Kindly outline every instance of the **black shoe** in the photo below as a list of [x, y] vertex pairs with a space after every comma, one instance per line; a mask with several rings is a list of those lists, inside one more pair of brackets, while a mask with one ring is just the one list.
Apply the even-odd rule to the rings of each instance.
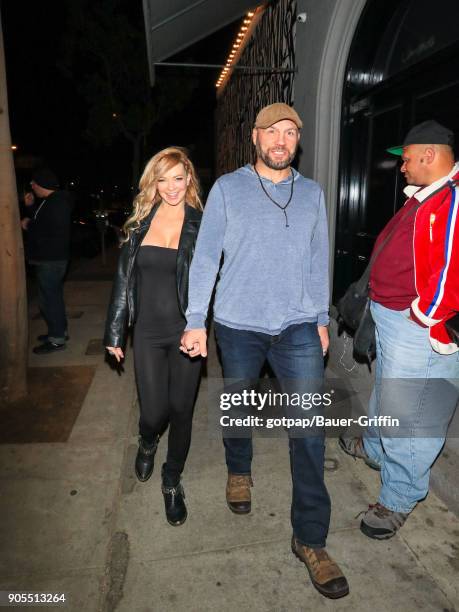
[[66, 344], [58, 344], [51, 342], [47, 341], [45, 343], [33, 348], [33, 353], [40, 355], [43, 354], [47, 354], [66, 349]]
[[139, 481], [144, 482], [150, 478], [154, 468], [154, 460], [159, 440], [159, 436], [153, 443], [149, 444], [140, 437], [139, 440], [139, 446], [135, 462], [135, 472]]
[[[48, 334], [44, 334], [37, 336], [37, 340], [44, 343], [48, 341]], [[70, 338], [68, 334], [65, 334], [65, 340], [66, 342], [70, 340]]]
[[173, 526], [178, 526], [183, 524], [187, 517], [187, 511], [184, 500], [185, 494], [180, 479], [175, 486], [166, 486], [164, 482], [164, 469], [163, 471], [162, 493], [164, 497], [166, 517], [169, 524]]

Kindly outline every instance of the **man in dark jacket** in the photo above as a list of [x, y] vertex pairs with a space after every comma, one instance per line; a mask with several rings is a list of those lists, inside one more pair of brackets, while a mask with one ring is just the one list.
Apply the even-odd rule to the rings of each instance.
[[72, 201], [70, 194], [59, 189], [59, 183], [55, 174], [45, 167], [34, 173], [30, 186], [39, 201], [32, 219], [23, 219], [22, 224], [28, 235], [28, 260], [35, 268], [38, 287], [39, 306], [48, 327], [48, 333], [38, 338], [43, 343], [33, 349], [35, 354], [45, 354], [64, 349], [67, 336], [67, 323], [63, 292], [64, 279], [69, 259]]

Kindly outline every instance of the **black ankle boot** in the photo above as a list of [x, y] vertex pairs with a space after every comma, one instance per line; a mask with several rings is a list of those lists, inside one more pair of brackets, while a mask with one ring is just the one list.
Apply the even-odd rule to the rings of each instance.
[[139, 481], [144, 482], [150, 478], [154, 468], [154, 459], [158, 444], [159, 436], [154, 442], [149, 444], [141, 437], [139, 439], [139, 446], [135, 462], [135, 472]]
[[184, 523], [187, 517], [187, 511], [184, 500], [185, 496], [182, 484], [180, 482], [180, 478], [174, 486], [169, 486], [169, 482], [164, 477], [164, 470], [163, 472], [162, 492], [164, 497], [166, 517], [170, 525], [174, 526], [178, 526]]

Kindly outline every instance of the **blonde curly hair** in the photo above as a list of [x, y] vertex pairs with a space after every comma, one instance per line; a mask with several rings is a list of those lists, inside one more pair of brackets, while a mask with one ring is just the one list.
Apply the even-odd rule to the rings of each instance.
[[156, 189], [157, 181], [160, 176], [178, 164], [183, 164], [187, 176], [191, 176], [185, 195], [185, 202], [189, 205], [199, 210], [202, 210], [202, 203], [200, 197], [200, 187], [195, 169], [191, 161], [188, 157], [186, 150], [180, 147], [168, 147], [154, 155], [147, 163], [139, 183], [139, 193], [135, 198], [133, 204], [133, 212], [124, 225], [123, 229], [125, 236], [122, 242], [128, 241], [131, 233], [137, 229], [144, 218], [147, 217], [154, 205], [160, 202], [161, 198]]

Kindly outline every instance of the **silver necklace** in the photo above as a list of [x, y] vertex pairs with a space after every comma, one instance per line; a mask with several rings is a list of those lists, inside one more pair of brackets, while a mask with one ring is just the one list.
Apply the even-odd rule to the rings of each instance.
[[45, 203], [46, 201], [46, 197], [41, 203], [36, 211], [34, 215], [34, 220], [36, 220], [38, 214]]

